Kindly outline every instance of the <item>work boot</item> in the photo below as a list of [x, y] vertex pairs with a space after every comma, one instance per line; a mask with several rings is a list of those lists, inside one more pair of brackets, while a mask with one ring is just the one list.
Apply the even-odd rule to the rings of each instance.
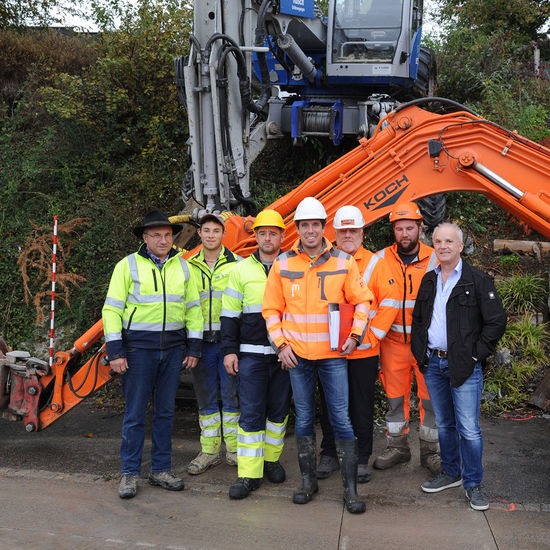
[[314, 436], [296, 436], [299, 465], [302, 477], [302, 487], [292, 495], [294, 504], [305, 504], [311, 501], [313, 494], [318, 491], [318, 487], [316, 475], [316, 444]]
[[159, 486], [165, 489], [173, 491], [179, 491], [184, 489], [184, 481], [168, 471], [162, 472], [151, 472], [148, 479], [149, 483], [154, 486]]
[[360, 483], [366, 483], [370, 481], [371, 477], [371, 473], [369, 467], [367, 463], [360, 463], [358, 465], [357, 482]]
[[317, 479], [324, 479], [329, 478], [333, 471], [339, 470], [340, 466], [337, 457], [321, 454], [320, 457], [319, 463], [317, 467], [316, 474]]
[[230, 487], [229, 492], [229, 497], [232, 499], [243, 499], [247, 497], [251, 492], [259, 488], [260, 484], [260, 479], [257, 478], [239, 477], [235, 483]]
[[138, 475], [126, 473], [122, 475], [119, 485], [118, 492], [120, 498], [124, 499], [131, 498], [135, 497], [137, 490], [137, 483]]
[[264, 475], [270, 482], [275, 483], [283, 483], [286, 478], [286, 473], [283, 467], [279, 461], [264, 461]]
[[209, 468], [221, 463], [220, 453], [211, 454], [209, 453], [200, 452], [189, 464], [187, 468], [187, 472], [192, 475], [196, 475], [200, 474], [204, 472]]
[[375, 460], [373, 464], [374, 468], [383, 470], [384, 469], [388, 469], [398, 464], [409, 462], [411, 457], [407, 434], [399, 436], [387, 436], [387, 447]]
[[231, 466], [237, 466], [237, 454], [236, 452], [232, 452], [226, 451], [226, 463]]
[[437, 475], [441, 470], [441, 462], [439, 452], [439, 446], [438, 442], [430, 442], [419, 438], [420, 446], [420, 462], [422, 466], [428, 469], [433, 475]]
[[357, 482], [358, 456], [357, 440], [336, 440], [337, 453], [341, 468], [344, 492], [343, 497], [346, 509], [350, 513], [355, 514], [364, 513], [366, 509], [366, 503], [359, 499], [356, 488]]

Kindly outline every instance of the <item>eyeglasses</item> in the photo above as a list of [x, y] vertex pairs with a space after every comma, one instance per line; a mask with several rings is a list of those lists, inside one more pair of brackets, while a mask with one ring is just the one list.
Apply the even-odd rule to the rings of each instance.
[[154, 234], [148, 233], [144, 233], [153, 240], [158, 241], [162, 239], [168, 240], [172, 240], [174, 234], [170, 233], [161, 234], [159, 233], [152, 233]]

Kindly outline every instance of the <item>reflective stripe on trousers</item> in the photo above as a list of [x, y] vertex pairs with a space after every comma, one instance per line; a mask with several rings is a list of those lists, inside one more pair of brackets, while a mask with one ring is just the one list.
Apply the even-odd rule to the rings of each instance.
[[264, 461], [273, 462], [278, 461], [283, 449], [288, 415], [283, 422], [279, 423], [272, 422], [269, 420], [266, 421], [266, 429], [258, 432], [245, 432], [239, 425], [238, 432], [238, 447], [237, 451], [238, 461], [238, 477], [263, 478]]

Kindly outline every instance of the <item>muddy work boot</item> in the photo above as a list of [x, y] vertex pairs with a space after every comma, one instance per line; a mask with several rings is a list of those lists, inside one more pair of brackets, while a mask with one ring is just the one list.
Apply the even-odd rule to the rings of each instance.
[[168, 471], [164, 471], [162, 472], [151, 472], [148, 479], [149, 483], [154, 486], [159, 486], [165, 489], [173, 491], [180, 491], [184, 489], [184, 481], [180, 478], [177, 477], [172, 473]]
[[376, 458], [373, 464], [374, 468], [383, 470], [388, 469], [398, 464], [409, 462], [411, 458], [411, 455], [407, 435], [393, 436], [387, 435], [387, 446], [383, 453]]
[[337, 457], [321, 454], [319, 462], [317, 467], [316, 474], [317, 479], [324, 479], [329, 478], [333, 471], [339, 470], [340, 466]]
[[293, 494], [293, 502], [296, 504], [305, 504], [311, 501], [313, 494], [318, 491], [318, 487], [316, 475], [316, 444], [314, 436], [296, 436], [299, 465], [302, 477], [302, 487]]
[[439, 446], [438, 442], [431, 442], [420, 439], [420, 462], [422, 466], [426, 468], [434, 475], [436, 475], [441, 472], [441, 462], [439, 452]]
[[196, 475], [200, 474], [204, 472], [211, 467], [212, 467], [221, 463], [221, 459], [219, 453], [212, 454], [200, 452], [189, 464], [187, 468], [187, 472], [192, 475]]
[[118, 493], [120, 498], [125, 499], [132, 498], [136, 496], [137, 490], [137, 482], [138, 476], [134, 474], [122, 474], [122, 476], [119, 484]]
[[355, 514], [364, 513], [366, 509], [366, 505], [364, 501], [360, 499], [357, 493], [358, 452], [357, 447], [357, 442], [354, 440], [337, 440], [336, 444], [339, 462], [340, 462], [344, 492], [343, 497], [346, 509], [350, 513]]

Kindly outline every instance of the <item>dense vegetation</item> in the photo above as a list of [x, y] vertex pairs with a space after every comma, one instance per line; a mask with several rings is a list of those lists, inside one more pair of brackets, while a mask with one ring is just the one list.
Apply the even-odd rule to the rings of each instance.
[[[59, 346], [64, 347], [98, 318], [114, 261], [135, 248], [137, 244], [129, 229], [153, 205], [174, 214], [183, 206], [179, 190], [188, 164], [186, 148], [187, 122], [174, 87], [173, 58], [186, 53], [192, 16], [185, 0], [141, 0], [131, 7], [122, 1], [88, 3], [89, 16], [100, 31], [89, 35], [48, 30], [45, 25], [55, 22], [57, 0], [10, 0], [0, 3], [0, 211], [0, 332], [12, 346], [29, 348], [46, 341], [51, 230], [54, 215], [59, 215], [60, 227], [58, 327], [65, 327]], [[437, 15], [440, 31], [426, 40], [437, 52], [439, 68], [439, 95], [462, 102], [488, 118], [537, 141], [550, 136], [550, 83], [547, 64], [536, 74], [533, 59], [535, 45], [541, 50], [541, 59], [550, 59], [549, 41], [539, 34], [550, 13], [550, 0], [440, 0]], [[270, 145], [254, 168], [252, 189], [258, 205], [263, 207], [354, 145], [349, 141], [336, 148], [316, 140], [308, 140], [297, 156], [288, 141]], [[485, 247], [492, 236], [502, 236], [508, 223], [501, 210], [484, 199], [458, 195], [449, 199], [449, 215], [476, 233], [476, 244]], [[387, 225], [381, 224], [369, 233], [369, 245], [382, 246], [390, 237]], [[69, 4], [76, 13], [80, 6]], [[40, 26], [29, 28], [29, 22]]]

